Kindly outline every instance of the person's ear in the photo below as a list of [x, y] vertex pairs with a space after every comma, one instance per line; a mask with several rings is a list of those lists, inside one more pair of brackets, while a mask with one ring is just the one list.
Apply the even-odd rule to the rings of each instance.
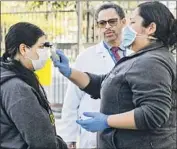
[[148, 27], [147, 30], [147, 34], [150, 35], [154, 35], [156, 31], [156, 23], [152, 22]]
[[121, 21], [124, 27], [126, 24], [126, 19], [124, 18], [122, 19], [121, 20]]
[[19, 52], [23, 57], [25, 55], [26, 51], [26, 45], [22, 43], [22, 44], [19, 45]]

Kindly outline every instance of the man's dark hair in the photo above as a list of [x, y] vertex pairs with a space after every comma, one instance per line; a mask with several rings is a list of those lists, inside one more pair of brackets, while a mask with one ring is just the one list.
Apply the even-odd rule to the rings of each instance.
[[116, 12], [120, 18], [121, 19], [125, 18], [125, 14], [123, 10], [119, 5], [112, 3], [107, 3], [102, 5], [97, 9], [97, 10], [95, 14], [95, 18], [97, 21], [98, 17], [98, 16], [101, 10], [102, 11], [103, 10], [112, 8], [115, 9]]

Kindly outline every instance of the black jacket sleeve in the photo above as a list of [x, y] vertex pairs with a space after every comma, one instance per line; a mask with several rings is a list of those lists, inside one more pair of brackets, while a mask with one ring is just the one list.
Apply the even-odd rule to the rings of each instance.
[[160, 127], [168, 120], [172, 104], [172, 100], [171, 96], [172, 90], [172, 82], [174, 78], [174, 73], [175, 75], [173, 68], [166, 61], [161, 59], [154, 56], [155, 57], [151, 57], [143, 59], [137, 59], [134, 63], [131, 69], [127, 72], [126, 77], [126, 79], [132, 89], [133, 95], [132, 99], [135, 106], [134, 117], [135, 115], [135, 122], [138, 129], [152, 129]]
[[90, 81], [88, 85], [83, 89], [80, 90], [82, 90], [86, 92], [86, 93], [91, 95], [91, 98], [96, 99], [100, 98], [100, 93], [101, 85], [106, 76], [107, 75], [97, 75], [89, 73], [87, 73], [90, 79]]

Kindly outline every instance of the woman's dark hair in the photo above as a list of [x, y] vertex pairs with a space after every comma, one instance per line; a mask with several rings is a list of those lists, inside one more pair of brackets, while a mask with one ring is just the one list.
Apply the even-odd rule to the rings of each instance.
[[38, 100], [42, 107], [44, 107], [48, 112], [49, 108], [49, 107], [47, 99], [46, 94], [43, 88], [39, 82], [37, 77], [33, 71], [28, 69], [25, 67], [18, 61], [14, 59], [15, 55], [19, 52], [19, 47], [22, 43], [30, 47], [31, 47], [37, 42], [39, 38], [45, 35], [43, 31], [38, 27], [37, 26], [30, 23], [24, 22], [22, 22], [12, 25], [8, 31], [7, 35], [5, 37], [5, 52], [2, 57], [1, 61], [3, 61], [2, 66], [9, 70], [14, 72], [18, 77], [24, 81], [39, 93], [39, 95]]
[[121, 19], [125, 18], [125, 14], [123, 10], [119, 5], [112, 3], [107, 3], [102, 5], [97, 9], [97, 10], [95, 14], [95, 17], [96, 21], [97, 21], [99, 13], [100, 13], [100, 11], [112, 8], [115, 9], [115, 10], [117, 14], [120, 18]]
[[163, 4], [159, 2], [155, 1], [153, 2], [146, 2], [139, 5], [138, 6], [139, 10], [139, 14], [143, 19], [144, 20], [142, 25], [145, 27], [148, 27], [153, 21], [156, 25], [156, 31], [154, 35], [153, 36], [157, 38], [159, 40], [163, 42], [165, 46], [172, 47], [176, 47], [177, 43], [177, 21], [174, 17], [173, 15], [167, 7]]
[[3, 58], [6, 59], [8, 58], [6, 57], [14, 58], [14, 57], [17, 53], [19, 51], [19, 47], [22, 43], [30, 47], [34, 45], [41, 36], [45, 35], [43, 31], [38, 27], [37, 26], [30, 23], [25, 22], [22, 22], [12, 25], [8, 31], [7, 35], [5, 37], [5, 52]]

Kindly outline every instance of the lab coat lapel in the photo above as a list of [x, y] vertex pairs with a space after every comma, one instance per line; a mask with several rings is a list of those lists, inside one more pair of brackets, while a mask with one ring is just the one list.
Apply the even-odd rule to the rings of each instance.
[[104, 46], [103, 43], [103, 41], [99, 43], [96, 47], [96, 53], [99, 57], [99, 58], [103, 60], [106, 65], [110, 65], [108, 66], [112, 68], [113, 67], [114, 67], [115, 64], [108, 51]]

